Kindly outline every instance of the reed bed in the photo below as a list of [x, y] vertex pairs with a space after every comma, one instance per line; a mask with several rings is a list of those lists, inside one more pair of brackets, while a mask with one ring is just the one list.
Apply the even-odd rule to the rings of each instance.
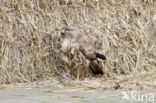
[[152, 73], [156, 72], [156, 0], [0, 0], [0, 83], [3, 84], [13, 83], [28, 82], [32, 82], [38, 80], [45, 80], [57, 77], [60, 72], [56, 61], [58, 60], [55, 55], [55, 43], [60, 33], [59, 29], [66, 24], [73, 27], [81, 33], [88, 36], [94, 43], [96, 48], [100, 53], [105, 54], [107, 58], [106, 62], [102, 63], [105, 74], [101, 79], [105, 78], [107, 79], [111, 75], [119, 78], [122, 77], [126, 77], [127, 75]]

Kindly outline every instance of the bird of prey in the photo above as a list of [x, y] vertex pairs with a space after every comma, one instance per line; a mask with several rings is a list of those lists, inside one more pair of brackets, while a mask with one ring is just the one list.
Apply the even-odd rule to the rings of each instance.
[[99, 53], [97, 53], [95, 49], [89, 40], [89, 39], [87, 36], [80, 34], [74, 29], [66, 26], [67, 27], [62, 27], [59, 39], [60, 39], [57, 45], [57, 47], [60, 53], [60, 57], [64, 62], [66, 70], [70, 72], [69, 73], [73, 76], [78, 78], [77, 79], [78, 81], [79, 77], [84, 77], [92, 75], [92, 74], [95, 75], [103, 74], [103, 71], [100, 65], [99, 64], [98, 58], [104, 60], [106, 60], [106, 57], [103, 55]]

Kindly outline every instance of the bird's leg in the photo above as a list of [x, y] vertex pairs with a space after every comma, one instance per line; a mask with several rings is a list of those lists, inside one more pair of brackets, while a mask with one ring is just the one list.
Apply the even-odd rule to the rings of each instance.
[[77, 76], [76, 81], [78, 84], [79, 80], [79, 67], [77, 70]]

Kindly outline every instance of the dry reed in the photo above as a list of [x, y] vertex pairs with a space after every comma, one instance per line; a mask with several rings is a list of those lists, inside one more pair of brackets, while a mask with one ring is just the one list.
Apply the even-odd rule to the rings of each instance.
[[155, 72], [156, 66], [156, 0], [63, 0], [67, 2], [64, 2], [61, 0], [0, 0], [0, 84], [21, 82], [25, 82], [39, 80], [45, 80], [57, 76], [59, 72], [59, 68], [57, 68], [56, 60], [55, 55], [55, 43], [59, 34], [59, 30], [56, 29], [63, 26], [65, 22], [63, 21], [67, 21], [68, 25], [72, 26], [80, 32], [86, 35], [93, 40], [95, 46], [99, 52], [105, 54], [107, 58], [106, 63], [103, 63], [103, 70], [107, 73], [115, 75], [120, 75], [124, 76], [135, 73], [148, 72]]

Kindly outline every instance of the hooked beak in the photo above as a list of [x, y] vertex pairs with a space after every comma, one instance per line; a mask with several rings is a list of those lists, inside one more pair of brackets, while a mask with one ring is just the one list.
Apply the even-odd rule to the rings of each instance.
[[64, 30], [62, 30], [61, 33], [61, 35], [64, 35]]

